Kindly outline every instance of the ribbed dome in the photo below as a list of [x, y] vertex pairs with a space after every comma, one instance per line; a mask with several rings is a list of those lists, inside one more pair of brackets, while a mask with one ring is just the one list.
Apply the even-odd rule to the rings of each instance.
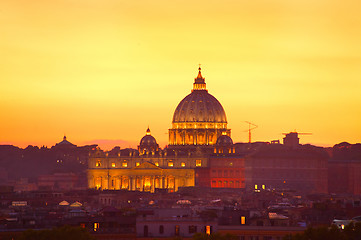
[[148, 146], [157, 145], [156, 139], [152, 136], [151, 135], [149, 127], [148, 128], [146, 132], [146, 135], [142, 138], [140, 142], [140, 146]]
[[229, 145], [233, 145], [233, 140], [231, 139], [232, 138], [226, 135], [221, 135], [217, 140], [216, 144], [218, 145], [222, 145], [224, 146]]
[[178, 105], [174, 113], [173, 118], [173, 123], [185, 123], [189, 122], [196, 123], [198, 122], [203, 123], [227, 123], [226, 116], [225, 112], [222, 106], [216, 98], [209, 94], [206, 88], [205, 78], [203, 78], [201, 72], [200, 66], [198, 69], [199, 71], [194, 83], [192, 93], [186, 96]]
[[146, 146], [155, 145], [157, 144], [156, 140], [153, 136], [147, 135], [145, 136], [141, 139], [140, 144], [142, 146]]
[[225, 111], [219, 101], [205, 90], [195, 90], [187, 96], [180, 102], [175, 111], [173, 117], [173, 123], [186, 122], [202, 122], [223, 123], [227, 123]]

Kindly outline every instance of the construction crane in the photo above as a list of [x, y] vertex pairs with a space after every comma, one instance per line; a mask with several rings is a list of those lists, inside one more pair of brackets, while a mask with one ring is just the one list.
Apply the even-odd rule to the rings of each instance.
[[312, 135], [312, 133], [300, 133], [296, 131], [292, 131], [294, 132], [284, 133], [281, 134], [285, 135], [291, 134], [304, 135]]
[[258, 126], [250, 122], [246, 121], [243, 122], [246, 122], [248, 125], [248, 130], [244, 131], [247, 132], [248, 132], [249, 136], [249, 143], [251, 143], [251, 131], [257, 128], [258, 128]]

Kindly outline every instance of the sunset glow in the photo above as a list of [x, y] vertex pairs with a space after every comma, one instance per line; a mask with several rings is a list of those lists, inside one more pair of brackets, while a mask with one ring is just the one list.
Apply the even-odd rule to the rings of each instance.
[[300, 142], [329, 146], [345, 141], [352, 143], [360, 142], [361, 120], [361, 1], [308, 0], [240, 1], [118, 1], [73, 0], [53, 1], [3, 0], [0, 4], [0, 108], [1, 112], [0, 129], [0, 144], [52, 146], [66, 134], [69, 141], [77, 145], [97, 143], [103, 148], [110, 149], [114, 146], [136, 147], [148, 126], [162, 148], [168, 143], [168, 130], [171, 126], [174, 111], [180, 101], [191, 92], [200, 62], [209, 93], [216, 97], [225, 109], [233, 142], [248, 142], [248, 120], [259, 127], [252, 132], [252, 141], [269, 141], [283, 138], [282, 133], [293, 131], [312, 133], [301, 137]]

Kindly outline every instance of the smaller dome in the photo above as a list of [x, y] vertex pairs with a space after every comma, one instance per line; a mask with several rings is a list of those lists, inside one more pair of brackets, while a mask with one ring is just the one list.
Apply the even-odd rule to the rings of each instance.
[[140, 146], [150, 146], [157, 145], [156, 139], [152, 136], [151, 137], [151, 133], [149, 127], [148, 128], [146, 132], [146, 135], [142, 138], [140, 142]]
[[153, 136], [149, 135], [144, 136], [141, 140], [140, 143], [141, 146], [147, 145], [147, 146], [151, 145], [155, 145], [157, 144], [156, 140]]
[[232, 138], [226, 135], [222, 135], [219, 137], [218, 138], [216, 142], [217, 145], [233, 145], [233, 140], [231, 139]]

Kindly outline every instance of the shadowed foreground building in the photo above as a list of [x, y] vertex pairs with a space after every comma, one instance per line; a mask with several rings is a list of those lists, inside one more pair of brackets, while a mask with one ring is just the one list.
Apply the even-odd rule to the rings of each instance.
[[294, 190], [306, 193], [327, 193], [328, 189], [328, 155], [322, 148], [306, 145], [293, 144], [292, 146], [288, 146], [285, 144], [267, 144], [262, 146], [256, 151], [250, 154], [246, 158], [246, 184], [249, 188], [260, 189], [271, 189]]
[[351, 144], [344, 142], [334, 146], [332, 150], [333, 155], [329, 162], [328, 174], [329, 188], [329, 192], [338, 194], [342, 193], [346, 193], [354, 195], [361, 195], [361, 144]]
[[[145, 135], [141, 140], [137, 150], [115, 148], [111, 151], [105, 152], [99, 150], [92, 155], [88, 162], [88, 188], [105, 189], [124, 189], [134, 191], [146, 191], [153, 192], [160, 188], [170, 192], [177, 191], [179, 187], [199, 186], [199, 187], [251, 189], [260, 187], [289, 188], [296, 190], [311, 192], [327, 192], [327, 157], [314, 148], [299, 145], [297, 133], [291, 133], [284, 145], [263, 143], [259, 144], [241, 144], [241, 148], [236, 148], [238, 144], [234, 144], [230, 136], [232, 131], [227, 128], [227, 121], [225, 111], [217, 99], [207, 92], [205, 80], [200, 69], [194, 82], [192, 92], [179, 103], [173, 115], [172, 127], [169, 131], [169, 145], [161, 150], [148, 128]], [[296, 139], [295, 143], [292, 139]]]

